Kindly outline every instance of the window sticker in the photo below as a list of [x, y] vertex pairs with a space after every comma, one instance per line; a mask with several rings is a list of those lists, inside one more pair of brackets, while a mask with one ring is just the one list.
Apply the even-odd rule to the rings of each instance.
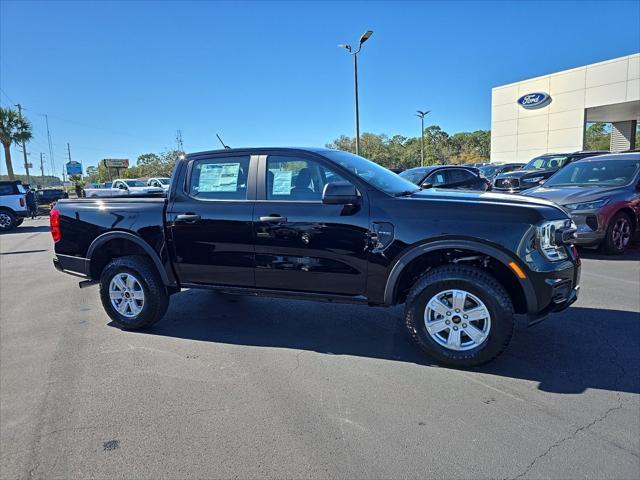
[[199, 178], [198, 189], [199, 192], [235, 192], [237, 188], [240, 169], [240, 163], [226, 163], [224, 164], [203, 164]]
[[274, 174], [273, 187], [273, 195], [290, 195], [291, 191], [292, 179], [292, 170], [277, 170], [272, 172]]

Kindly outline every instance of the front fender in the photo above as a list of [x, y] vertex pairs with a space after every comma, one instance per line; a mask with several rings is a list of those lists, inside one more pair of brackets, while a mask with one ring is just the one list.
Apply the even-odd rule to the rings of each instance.
[[[413, 246], [401, 255], [392, 265], [386, 283], [384, 294], [384, 305], [393, 305], [397, 294], [397, 287], [404, 268], [413, 260], [423, 254], [439, 250], [450, 249], [457, 249], [472, 250], [489, 256], [499, 261], [512, 271], [508, 263], [513, 262], [524, 271], [528, 270], [527, 266], [516, 257], [496, 246], [474, 240], [458, 239], [438, 240]], [[538, 308], [536, 293], [530, 280], [516, 277], [524, 293], [526, 302], [526, 309], [528, 313], [536, 313]]]

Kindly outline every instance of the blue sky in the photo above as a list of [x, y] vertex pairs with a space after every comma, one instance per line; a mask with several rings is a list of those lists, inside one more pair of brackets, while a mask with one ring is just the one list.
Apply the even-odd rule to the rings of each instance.
[[[350, 2], [94, 2], [30, 2], [1, 0], [0, 5], [0, 98], [3, 106], [20, 102], [34, 126], [34, 139], [27, 147], [35, 164], [41, 151], [49, 155], [43, 113], [48, 113], [57, 173], [61, 172], [69, 141], [73, 159], [94, 166], [103, 158], [135, 158], [142, 153], [174, 148], [176, 130], [181, 129], [187, 152], [217, 148], [216, 131], [232, 146], [300, 145], [321, 146], [342, 134], [353, 135], [353, 87], [351, 58], [336, 44], [354, 43], [367, 28], [375, 31], [359, 56], [361, 132], [419, 135], [419, 119], [413, 115], [416, 109], [432, 109], [427, 124], [436, 123], [450, 133], [490, 128], [490, 87], [640, 51], [640, 2]], [[23, 172], [20, 152], [14, 148], [14, 169]], [[2, 159], [0, 173], [7, 173]]]

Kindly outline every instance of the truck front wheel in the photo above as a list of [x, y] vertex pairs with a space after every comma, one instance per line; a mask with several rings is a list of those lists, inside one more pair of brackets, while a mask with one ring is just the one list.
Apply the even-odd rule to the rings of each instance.
[[161, 319], [164, 315], [168, 306], [169, 298], [167, 292], [153, 263], [147, 258], [143, 256], [126, 256], [113, 259], [103, 270], [100, 281], [100, 295], [103, 306], [109, 316], [120, 328], [128, 330], [142, 329], [150, 326]]
[[412, 338], [423, 351], [440, 363], [456, 367], [466, 368], [480, 365], [490, 361], [502, 353], [509, 343], [515, 327], [513, 305], [507, 292], [497, 280], [484, 270], [472, 266], [450, 264], [434, 268], [421, 277], [412, 288], [407, 298], [405, 315], [407, 328]]

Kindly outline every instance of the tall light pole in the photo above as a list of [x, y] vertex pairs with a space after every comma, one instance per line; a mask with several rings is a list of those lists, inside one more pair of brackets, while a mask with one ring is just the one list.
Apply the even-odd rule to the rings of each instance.
[[354, 62], [354, 82], [355, 104], [355, 119], [356, 141], [356, 155], [359, 155], [360, 140], [359, 119], [359, 111], [358, 88], [357, 60], [357, 56], [361, 49], [364, 42], [370, 38], [374, 31], [368, 30], [360, 38], [358, 46], [354, 51], [350, 45], [344, 44], [337, 45], [341, 48], [345, 48], [353, 58]]
[[418, 110], [417, 112], [417, 116], [420, 117], [421, 121], [421, 166], [424, 166], [424, 117], [431, 112], [430, 111], [422, 111]]

